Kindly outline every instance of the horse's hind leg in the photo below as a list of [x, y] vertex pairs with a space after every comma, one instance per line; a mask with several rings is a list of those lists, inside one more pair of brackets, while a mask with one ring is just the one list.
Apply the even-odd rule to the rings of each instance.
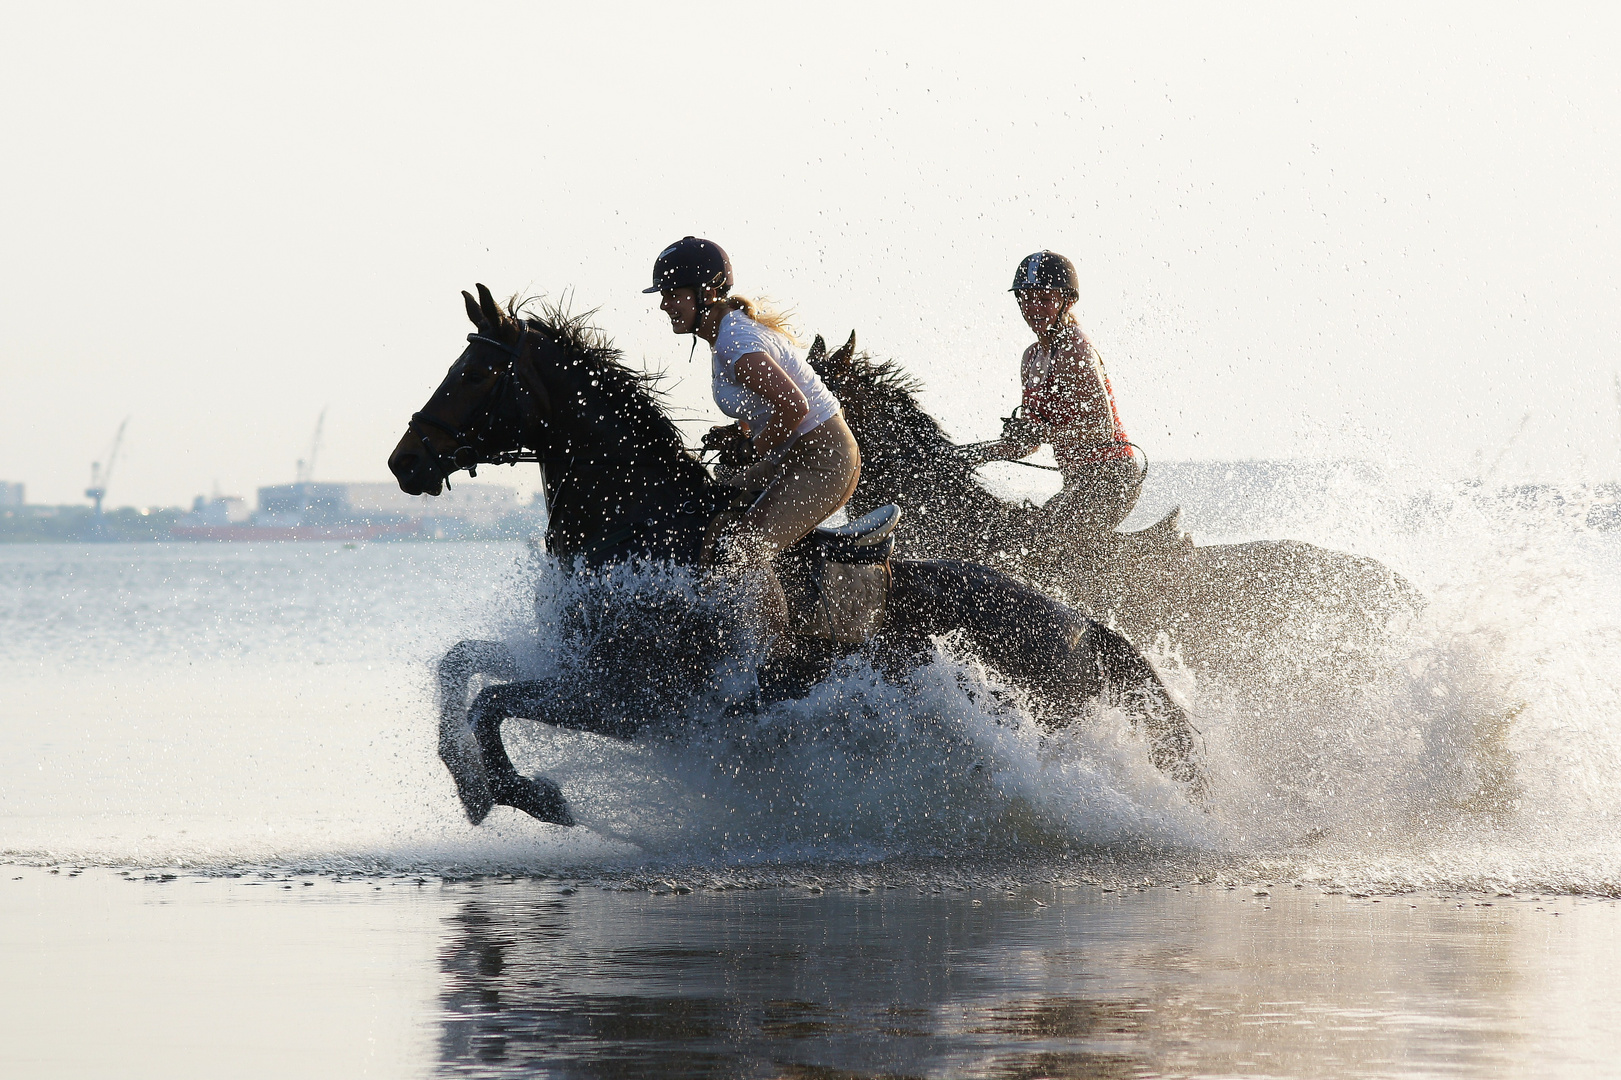
[[1187, 787], [1194, 800], [1202, 802], [1207, 793], [1208, 782], [1199, 751], [1197, 732], [1186, 712], [1175, 701], [1145, 657], [1126, 638], [1094, 620], [1086, 633], [1104, 685], [1112, 698], [1132, 716], [1134, 724], [1142, 722], [1148, 740], [1150, 761], [1162, 772]]
[[509, 650], [498, 641], [464, 640], [451, 648], [440, 661], [437, 672], [440, 710], [438, 753], [455, 781], [459, 798], [470, 821], [477, 825], [489, 813], [494, 801], [479, 743], [468, 722], [467, 690], [474, 677], [482, 675], [508, 681], [518, 678], [518, 667]]

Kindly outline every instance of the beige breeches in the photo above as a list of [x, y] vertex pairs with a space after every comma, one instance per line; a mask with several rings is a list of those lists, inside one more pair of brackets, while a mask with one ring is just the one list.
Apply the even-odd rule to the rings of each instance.
[[1113, 531], [1129, 514], [1135, 505], [1141, 486], [1142, 469], [1132, 460], [1113, 460], [1100, 463], [1085, 472], [1065, 475], [1063, 488], [1041, 509], [1049, 528], [1063, 535], [1097, 536]]
[[799, 438], [792, 446], [763, 491], [736, 523], [726, 530], [747, 555], [768, 560], [809, 533], [815, 527], [842, 507], [854, 492], [860, 473], [860, 451], [841, 413]]

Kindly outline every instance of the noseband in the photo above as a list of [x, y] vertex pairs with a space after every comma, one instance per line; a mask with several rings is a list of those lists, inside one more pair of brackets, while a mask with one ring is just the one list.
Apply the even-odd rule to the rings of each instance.
[[[499, 339], [476, 333], [466, 336], [469, 343], [491, 346], [507, 354], [504, 370], [469, 413], [465, 428], [457, 428], [421, 411], [413, 414], [407, 428], [417, 435], [427, 456], [441, 473], [448, 490], [450, 475], [461, 468], [476, 478], [476, 468], [483, 463], [499, 465], [540, 461], [538, 453], [519, 449], [507, 451], [481, 452], [478, 447], [490, 441], [495, 433], [495, 405], [514, 387], [527, 397], [534, 397], [529, 388], [514, 372], [514, 364], [523, 357], [530, 329], [524, 324], [516, 345], [509, 345]], [[434, 448], [423, 428], [431, 428], [453, 439], [456, 449], [447, 455]]]

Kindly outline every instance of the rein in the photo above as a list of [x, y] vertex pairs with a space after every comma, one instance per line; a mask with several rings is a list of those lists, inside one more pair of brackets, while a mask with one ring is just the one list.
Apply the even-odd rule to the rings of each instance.
[[[1126, 442], [1125, 445], [1135, 450], [1142, 459], [1142, 470], [1131, 490], [1135, 492], [1141, 489], [1147, 478], [1150, 467], [1149, 459], [1141, 447], [1134, 443]], [[1000, 459], [1007, 463], [1045, 471], [1062, 472], [1062, 468], [1018, 459]], [[1121, 444], [1112, 441], [1082, 448], [1086, 450], [1102, 449]], [[981, 444], [969, 444], [970, 447]]]

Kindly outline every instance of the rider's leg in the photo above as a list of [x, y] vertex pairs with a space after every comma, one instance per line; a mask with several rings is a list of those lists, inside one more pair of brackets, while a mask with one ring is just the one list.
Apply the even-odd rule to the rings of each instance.
[[[860, 452], [841, 414], [835, 416], [795, 441], [768, 486], [741, 517], [725, 529], [715, 545], [717, 561], [743, 567], [744, 584], [751, 594], [747, 604], [762, 617], [768, 640], [767, 655], [758, 675], [763, 700], [800, 696], [828, 665], [824, 656], [800, 656], [792, 646], [786, 600], [780, 581], [769, 565], [778, 553], [802, 538], [845, 504], [854, 491], [860, 470]], [[818, 649], [813, 643], [805, 642], [805, 648]]]
[[800, 539], [843, 506], [855, 490], [860, 470], [860, 452], [842, 415], [836, 415], [795, 441], [765, 490], [730, 529], [723, 542], [743, 557], [738, 561], [763, 561], [771, 558]]
[[1064, 488], [1042, 508], [1051, 529], [1078, 539], [1100, 537], [1115, 530], [1133, 509], [1140, 491], [1141, 469], [1133, 459], [1118, 459], [1099, 463], [1086, 472], [1066, 476]]

